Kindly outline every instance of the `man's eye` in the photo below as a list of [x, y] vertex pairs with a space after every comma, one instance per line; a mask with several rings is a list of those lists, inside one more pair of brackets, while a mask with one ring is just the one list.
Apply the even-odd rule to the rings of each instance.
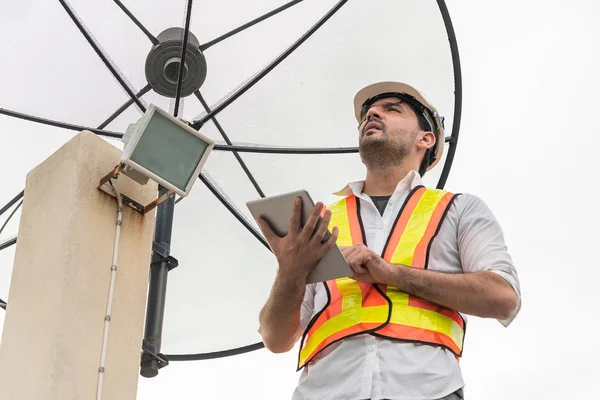
[[401, 112], [400, 109], [396, 108], [391, 108], [389, 109], [390, 111]]

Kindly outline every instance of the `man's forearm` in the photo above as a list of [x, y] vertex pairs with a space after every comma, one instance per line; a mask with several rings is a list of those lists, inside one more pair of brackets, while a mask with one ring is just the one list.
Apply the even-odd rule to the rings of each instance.
[[268, 299], [260, 314], [260, 330], [266, 347], [273, 352], [278, 353], [286, 352], [290, 350], [296, 342], [300, 326], [300, 321], [301, 305], [303, 300], [305, 289], [305, 283], [299, 282], [295, 279], [291, 279], [283, 277], [278, 274]]
[[518, 298], [509, 283], [497, 274], [487, 271], [483, 272], [456, 274], [451, 274], [428, 270], [415, 269], [400, 265], [392, 265], [392, 275], [388, 283], [406, 292], [460, 312], [485, 318], [508, 319], [517, 306]]

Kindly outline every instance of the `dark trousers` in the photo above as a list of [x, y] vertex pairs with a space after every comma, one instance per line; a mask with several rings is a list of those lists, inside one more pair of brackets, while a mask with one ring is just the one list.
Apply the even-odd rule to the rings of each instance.
[[464, 400], [464, 393], [462, 388], [457, 391], [449, 395], [439, 399], [437, 400]]

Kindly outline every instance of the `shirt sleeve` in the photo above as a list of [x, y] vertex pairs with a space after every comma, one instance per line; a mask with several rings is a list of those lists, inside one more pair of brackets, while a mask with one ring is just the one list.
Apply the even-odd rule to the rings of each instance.
[[521, 293], [518, 275], [508, 251], [500, 225], [487, 205], [478, 197], [468, 194], [463, 194], [456, 199], [459, 211], [458, 236], [459, 253], [463, 271], [467, 273], [482, 271], [490, 271], [499, 275], [507, 281], [514, 289], [518, 297], [518, 305], [510, 317], [506, 320], [497, 320], [507, 328], [517, 315], [521, 307]]
[[303, 330], [305, 330], [309, 323], [312, 317], [314, 310], [314, 301], [316, 290], [316, 284], [308, 284], [306, 287], [301, 309], [300, 324]]

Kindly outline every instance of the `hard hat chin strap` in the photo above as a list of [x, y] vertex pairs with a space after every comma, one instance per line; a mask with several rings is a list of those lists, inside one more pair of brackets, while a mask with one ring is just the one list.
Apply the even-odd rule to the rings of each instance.
[[419, 169], [419, 173], [422, 177], [425, 174], [429, 166], [433, 164], [437, 158], [436, 155], [437, 151], [436, 150], [438, 144], [436, 141], [436, 143], [433, 147], [426, 150], [422, 161]]
[[427, 170], [430, 164], [430, 160], [431, 149], [427, 149], [425, 153], [419, 169], [419, 173], [421, 177], [423, 177]]

